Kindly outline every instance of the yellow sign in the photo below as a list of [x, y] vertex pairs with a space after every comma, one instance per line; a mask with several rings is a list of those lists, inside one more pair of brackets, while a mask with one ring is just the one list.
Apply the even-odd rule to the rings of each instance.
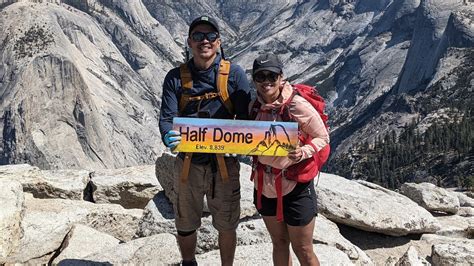
[[181, 132], [181, 143], [176, 147], [175, 151], [186, 152], [215, 153], [222, 153], [252, 155], [279, 156], [286, 156], [290, 150], [294, 150], [298, 142], [298, 124], [294, 122], [268, 121], [232, 120], [221, 119], [187, 118], [178, 117], [173, 119], [173, 129]]

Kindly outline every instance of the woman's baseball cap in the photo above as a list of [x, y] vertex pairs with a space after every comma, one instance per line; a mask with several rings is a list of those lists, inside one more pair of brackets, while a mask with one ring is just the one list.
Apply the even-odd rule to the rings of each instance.
[[282, 72], [283, 74], [283, 65], [281, 61], [277, 55], [269, 53], [260, 56], [255, 59], [253, 63], [253, 69], [252, 74], [254, 75], [259, 72], [265, 70], [281, 74]]

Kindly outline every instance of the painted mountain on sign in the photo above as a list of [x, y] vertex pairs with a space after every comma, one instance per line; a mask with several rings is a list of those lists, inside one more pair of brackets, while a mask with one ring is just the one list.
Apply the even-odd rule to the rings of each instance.
[[252, 150], [249, 154], [256, 153], [261, 155], [276, 156], [278, 149], [282, 149], [288, 151], [295, 149], [296, 143], [291, 143], [290, 138], [284, 126], [280, 124], [272, 124], [269, 128], [265, 133], [265, 138], [257, 144], [256, 148]]

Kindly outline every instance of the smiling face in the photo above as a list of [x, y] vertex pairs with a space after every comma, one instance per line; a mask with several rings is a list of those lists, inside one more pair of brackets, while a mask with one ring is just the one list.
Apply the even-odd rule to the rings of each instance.
[[193, 56], [197, 63], [209, 61], [214, 59], [221, 44], [220, 38], [218, 38], [212, 42], [205, 38], [201, 41], [195, 41], [191, 36], [196, 32], [207, 34], [207, 33], [216, 32], [214, 28], [207, 24], [199, 24], [193, 28], [192, 32], [188, 38], [188, 44], [190, 48], [191, 46]]
[[253, 80], [258, 93], [266, 103], [271, 103], [275, 101], [279, 97], [282, 83], [282, 75], [274, 72], [264, 70], [260, 71], [253, 76]]

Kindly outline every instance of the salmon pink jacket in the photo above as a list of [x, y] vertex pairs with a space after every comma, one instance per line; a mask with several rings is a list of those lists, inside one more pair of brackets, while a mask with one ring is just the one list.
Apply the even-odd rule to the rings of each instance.
[[[298, 123], [301, 132], [305, 140], [308, 135], [312, 137], [312, 143], [317, 149], [317, 151], [310, 145], [305, 145], [301, 147], [303, 153], [302, 160], [312, 157], [314, 153], [322, 149], [324, 147], [329, 144], [329, 134], [319, 114], [313, 106], [301, 96], [295, 94], [289, 105], [289, 111], [294, 120]], [[260, 101], [261, 105], [260, 109], [257, 114], [255, 120], [266, 121], [282, 121], [282, 117], [278, 114], [281, 107], [291, 96], [293, 92], [293, 88], [288, 82], [284, 82], [281, 94], [278, 99], [271, 103], [266, 103], [258, 96], [256, 100]], [[268, 165], [275, 168], [282, 169], [286, 168], [293, 164], [298, 163], [291, 161], [287, 156], [258, 156], [258, 161], [264, 165]], [[277, 198], [274, 174], [264, 172], [264, 181], [262, 194], [268, 198]], [[296, 181], [288, 180], [283, 175], [282, 182], [282, 195], [286, 195], [293, 190], [297, 183]], [[258, 178], [254, 178], [254, 183], [256, 189], [258, 186]], [[255, 169], [252, 175], [256, 176]]]

